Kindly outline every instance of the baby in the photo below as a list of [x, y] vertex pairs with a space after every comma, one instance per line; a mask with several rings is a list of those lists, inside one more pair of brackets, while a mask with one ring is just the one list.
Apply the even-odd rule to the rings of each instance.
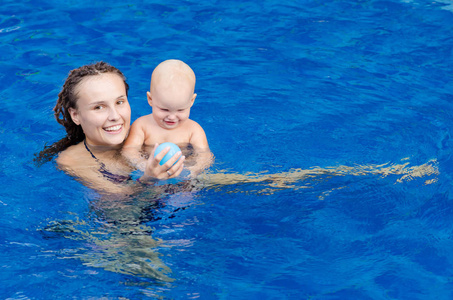
[[[129, 157], [137, 157], [138, 152], [142, 146], [153, 146], [165, 142], [171, 142], [181, 146], [191, 145], [194, 149], [196, 153], [210, 153], [206, 135], [202, 127], [196, 122], [190, 119], [190, 110], [197, 96], [194, 92], [196, 78], [192, 69], [186, 64], [179, 60], [166, 60], [158, 65], [153, 71], [151, 79], [150, 90], [147, 94], [148, 102], [152, 109], [152, 114], [146, 115], [139, 118], [132, 124], [129, 135], [124, 145], [125, 155]], [[202, 165], [207, 162], [201, 162]]]

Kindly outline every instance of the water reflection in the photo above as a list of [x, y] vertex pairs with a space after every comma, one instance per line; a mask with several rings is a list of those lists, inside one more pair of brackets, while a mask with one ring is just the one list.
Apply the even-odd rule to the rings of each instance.
[[370, 164], [366, 165], [323, 167], [315, 167], [308, 169], [295, 168], [286, 172], [276, 173], [247, 173], [241, 174], [224, 171], [208, 172], [198, 176], [197, 181], [205, 188], [218, 188], [226, 185], [247, 184], [257, 184], [259, 188], [254, 192], [261, 193], [273, 193], [273, 191], [283, 189], [293, 189], [308, 188], [309, 186], [302, 184], [308, 179], [323, 176], [325, 179], [333, 176], [362, 176], [375, 175], [380, 177], [395, 176], [396, 183], [418, 179], [424, 179], [424, 185], [432, 184], [437, 181], [436, 177], [439, 173], [437, 160], [433, 159], [424, 164], [412, 166], [408, 160], [405, 159], [400, 163]]
[[[90, 204], [91, 208], [89, 215], [83, 220], [65, 220], [52, 222], [41, 231], [46, 238], [65, 238], [80, 242], [82, 246], [72, 253], [68, 251], [64, 258], [78, 258], [87, 266], [98, 268], [113, 272], [151, 279], [160, 282], [170, 282], [174, 280], [171, 276], [171, 270], [163, 261], [159, 249], [176, 245], [179, 241], [165, 241], [153, 238], [154, 229], [149, 225], [163, 218], [171, 218], [180, 211], [194, 203], [193, 199], [198, 191], [205, 189], [218, 190], [224, 193], [246, 193], [256, 195], [271, 194], [283, 189], [313, 188], [312, 181], [326, 181], [337, 176], [375, 176], [379, 178], [392, 176], [396, 184], [420, 178], [426, 185], [435, 182], [439, 172], [436, 159], [420, 165], [412, 166], [408, 160], [404, 160], [399, 163], [389, 163], [377, 165], [340, 166], [336, 167], [316, 167], [309, 169], [294, 169], [284, 172], [271, 174], [265, 173], [258, 174], [248, 173], [242, 174], [217, 171], [203, 174], [192, 180], [183, 180], [175, 184], [163, 184], [159, 186], [151, 186], [130, 196], [101, 193], [91, 194]], [[328, 196], [331, 191], [325, 190], [319, 197], [320, 201]], [[341, 186], [336, 186], [331, 189], [341, 189]]]
[[63, 258], [76, 258], [82, 260], [86, 266], [104, 269], [108, 271], [162, 281], [169, 282], [173, 280], [169, 275], [172, 270], [162, 262], [158, 249], [165, 246], [162, 240], [155, 240], [152, 236], [154, 229], [146, 224], [160, 217], [155, 216], [163, 204], [159, 199], [142, 198], [132, 197], [122, 199], [103, 195], [91, 202], [91, 212], [87, 220], [65, 220], [52, 222], [41, 231], [46, 238], [65, 238], [81, 242], [82, 247], [71, 255], [67, 255]]

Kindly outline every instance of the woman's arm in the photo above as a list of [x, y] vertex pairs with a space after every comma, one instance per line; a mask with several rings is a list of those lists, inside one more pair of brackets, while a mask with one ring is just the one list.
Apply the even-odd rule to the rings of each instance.
[[160, 162], [165, 155], [170, 151], [170, 147], [167, 147], [154, 157], [154, 152], [158, 145], [157, 142], [150, 156], [146, 162], [146, 166], [144, 171], [144, 175], [140, 179], [140, 181], [150, 181], [158, 179], [167, 179], [174, 178], [180, 175], [183, 169], [184, 163], [185, 158], [180, 151], [178, 152], [164, 164], [160, 166]]

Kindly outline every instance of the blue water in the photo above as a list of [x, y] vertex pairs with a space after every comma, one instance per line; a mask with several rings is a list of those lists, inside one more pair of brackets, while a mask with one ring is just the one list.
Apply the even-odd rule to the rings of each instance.
[[[3, 1], [0, 7], [0, 183], [0, 299], [449, 299], [453, 298], [452, 157], [453, 71], [453, 1], [432, 1], [208, 1], [120, 1]], [[272, 181], [213, 184], [191, 191], [176, 191], [156, 197], [148, 192], [129, 199], [107, 199], [55, 168], [54, 162], [38, 167], [32, 163], [34, 153], [65, 135], [51, 114], [57, 95], [70, 69], [102, 59], [121, 69], [128, 78], [133, 119], [150, 112], [146, 99], [151, 71], [162, 59], [177, 58], [186, 61], [197, 74], [197, 99], [190, 116], [203, 126], [216, 159], [210, 174], [248, 174], [252, 176], [283, 173], [282, 180], [300, 170], [310, 170], [307, 175], [279, 185]], [[356, 171], [343, 171], [350, 166]]]

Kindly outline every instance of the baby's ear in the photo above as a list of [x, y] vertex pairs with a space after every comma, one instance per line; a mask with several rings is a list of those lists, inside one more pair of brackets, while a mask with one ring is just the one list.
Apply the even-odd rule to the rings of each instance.
[[78, 118], [78, 113], [76, 109], [70, 107], [69, 109], [68, 107], [68, 111], [70, 115], [72, 120], [76, 125], [80, 125], [80, 122]]
[[152, 99], [151, 94], [148, 90], [147, 95], [147, 97], [149, 105], [152, 107]]
[[193, 105], [195, 100], [197, 96], [197, 95], [198, 94], [194, 93], [191, 99], [191, 107]]

